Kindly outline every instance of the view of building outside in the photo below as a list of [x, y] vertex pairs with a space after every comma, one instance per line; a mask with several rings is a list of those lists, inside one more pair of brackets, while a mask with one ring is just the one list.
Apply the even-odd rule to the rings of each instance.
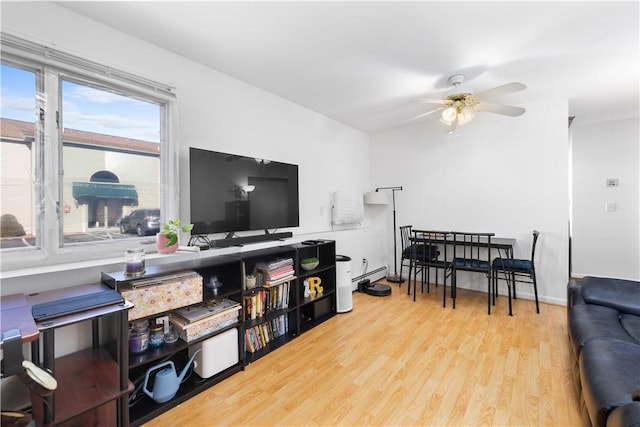
[[[0, 130], [2, 134], [1, 157], [0, 217], [2, 238], [22, 235], [29, 236], [35, 236], [36, 232], [35, 225], [36, 204], [35, 197], [35, 178], [33, 150], [33, 131], [36, 114], [36, 76], [33, 72], [3, 65], [0, 73], [1, 91], [0, 113], [3, 120]], [[23, 123], [9, 123], [3, 118], [10, 118], [18, 120]]]
[[[118, 225], [121, 218], [137, 208], [159, 209], [160, 205], [160, 170], [162, 105], [100, 89], [69, 80], [60, 79], [62, 105], [60, 112], [63, 141], [61, 155], [62, 194], [51, 194], [45, 190], [44, 198], [55, 198], [59, 203], [64, 243], [93, 241], [104, 239], [104, 231], [114, 234], [119, 233]], [[40, 167], [54, 167], [55, 163], [48, 159], [38, 160], [34, 122], [37, 116], [36, 97], [47, 95], [36, 93], [37, 73], [4, 64], [1, 70], [1, 155], [0, 198], [2, 248], [20, 246], [19, 241], [32, 246], [38, 231], [38, 207], [41, 203], [35, 191]], [[49, 135], [44, 136], [45, 145], [55, 140]], [[52, 176], [49, 170], [42, 175], [45, 180]], [[57, 108], [48, 104], [46, 108]]]

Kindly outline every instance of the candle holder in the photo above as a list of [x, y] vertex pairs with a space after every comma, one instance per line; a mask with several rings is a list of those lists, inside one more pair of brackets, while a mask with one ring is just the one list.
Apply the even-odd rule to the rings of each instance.
[[245, 285], [246, 285], [246, 289], [252, 289], [256, 287], [257, 283], [257, 278], [255, 275], [251, 275], [251, 274], [246, 276]]
[[143, 248], [133, 248], [131, 249], [127, 249], [125, 253], [125, 274], [129, 277], [142, 277], [145, 273], [145, 253]]

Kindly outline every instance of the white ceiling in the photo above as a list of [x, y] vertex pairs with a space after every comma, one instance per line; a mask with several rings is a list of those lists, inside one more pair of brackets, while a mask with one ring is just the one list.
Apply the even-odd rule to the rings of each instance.
[[428, 110], [433, 106], [411, 102], [413, 98], [439, 96], [448, 89], [447, 77], [461, 72], [467, 75], [465, 84], [479, 91], [513, 81], [520, 81], [528, 86], [527, 91], [506, 95], [493, 101], [523, 106], [536, 101], [536, 95], [542, 87], [568, 99], [570, 116], [575, 114], [577, 123], [639, 116], [640, 82], [640, 3], [636, 0], [623, 2], [601, 1], [531, 1], [527, 2], [393, 1], [287, 1], [283, 2], [207, 1], [69, 1], [55, 2], [61, 6], [217, 70], [358, 129], [374, 132], [405, 125], [408, 119]]

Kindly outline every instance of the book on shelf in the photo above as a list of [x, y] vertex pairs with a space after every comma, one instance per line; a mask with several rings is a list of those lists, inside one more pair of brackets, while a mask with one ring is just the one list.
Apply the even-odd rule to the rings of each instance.
[[271, 271], [288, 266], [293, 266], [293, 258], [285, 258], [283, 259], [279, 259], [271, 262], [265, 263], [258, 263], [255, 267], [267, 271]]
[[294, 275], [294, 266], [292, 258], [287, 258], [285, 259], [278, 260], [268, 263], [258, 263], [255, 268], [256, 272], [261, 274], [264, 282], [271, 282], [289, 277]]
[[289, 298], [291, 286], [289, 282], [284, 282], [269, 288], [259, 290], [254, 294], [245, 296], [244, 299], [245, 320], [254, 320], [274, 311], [286, 309], [289, 307]]
[[245, 347], [246, 351], [253, 353], [265, 347], [274, 340], [288, 333], [288, 318], [286, 315], [282, 315], [268, 322], [249, 328], [245, 330]]
[[290, 275], [281, 279], [275, 280], [269, 280], [263, 281], [262, 285], [260, 286], [268, 288], [276, 286], [283, 283], [288, 282], [296, 278], [295, 277], [294, 275]]

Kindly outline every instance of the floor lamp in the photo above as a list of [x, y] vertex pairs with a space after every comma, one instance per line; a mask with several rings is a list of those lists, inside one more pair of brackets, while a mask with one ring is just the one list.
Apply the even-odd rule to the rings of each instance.
[[393, 218], [393, 232], [394, 254], [394, 273], [387, 276], [387, 281], [394, 283], [401, 283], [405, 280], [397, 273], [397, 255], [396, 220], [395, 191], [402, 191], [404, 187], [401, 186], [397, 187], [380, 187], [376, 188], [375, 193], [379, 192], [379, 190], [392, 190]]

